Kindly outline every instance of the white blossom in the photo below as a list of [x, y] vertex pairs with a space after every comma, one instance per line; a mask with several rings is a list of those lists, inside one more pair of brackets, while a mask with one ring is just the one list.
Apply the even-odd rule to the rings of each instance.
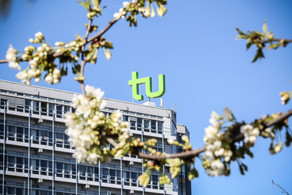
[[19, 72], [21, 69], [21, 68], [19, 64], [18, 63], [17, 61], [16, 63], [17, 57], [16, 55], [18, 51], [14, 49], [12, 45], [10, 45], [7, 51], [6, 55], [6, 59], [8, 62], [9, 63], [9, 67], [13, 69], [17, 69]]

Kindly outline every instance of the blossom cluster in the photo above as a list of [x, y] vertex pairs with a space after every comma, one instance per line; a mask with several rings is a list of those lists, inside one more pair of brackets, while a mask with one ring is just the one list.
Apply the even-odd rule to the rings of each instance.
[[212, 112], [211, 117], [209, 121], [212, 124], [205, 129], [205, 133], [204, 141], [206, 145], [206, 149], [204, 159], [203, 165], [206, 169], [206, 173], [212, 176], [216, 176], [225, 174], [228, 169], [224, 164], [221, 159], [224, 159], [225, 162], [229, 162], [231, 158], [233, 153], [232, 152], [229, 148], [229, 145], [224, 143], [223, 140], [223, 134], [220, 130], [223, 123], [222, 117], [215, 112]]
[[[119, 9], [119, 11], [118, 12], [114, 14], [114, 18], [117, 20], [121, 18], [125, 18], [128, 12], [130, 12], [130, 14], [127, 18], [127, 19], [130, 23], [130, 27], [133, 23], [136, 27], [137, 22], [136, 19], [136, 15], [139, 13], [144, 17], [146, 18], [155, 16], [155, 12], [153, 6], [152, 7], [151, 3], [156, 1], [153, 1], [147, 0], [147, 4], [146, 7], [144, 2], [142, 2], [136, 3], [136, 0], [131, 1], [133, 2], [129, 2], [127, 1], [123, 2], [123, 7]], [[166, 12], [167, 10], [165, 6], [163, 6], [167, 3], [164, 1], [159, 0], [157, 1], [156, 2], [157, 13], [159, 16], [163, 16]]]
[[121, 122], [121, 113], [118, 111], [114, 112], [108, 119], [101, 110], [105, 107], [105, 101], [101, 99], [104, 93], [100, 89], [96, 89], [91, 86], [86, 86], [85, 88], [87, 95], [75, 95], [72, 100], [73, 106], [76, 110], [75, 113], [66, 113], [65, 117], [65, 121], [67, 128], [65, 132], [69, 137], [69, 141], [74, 148], [75, 146], [75, 152], [73, 155], [77, 160], [79, 162], [95, 164], [99, 161], [98, 160], [104, 161], [110, 158], [112, 158], [119, 153], [120, 148], [116, 148], [110, 149], [108, 146], [107, 138], [117, 138], [120, 143], [124, 144], [129, 137], [128, 126], [128, 122]]
[[258, 128], [254, 128], [252, 125], [248, 124], [246, 125], [244, 125], [240, 127], [240, 132], [244, 135], [244, 139], [247, 145], [253, 146], [255, 142], [256, 141], [258, 136], [259, 136], [260, 132]]
[[9, 67], [13, 69], [17, 69], [19, 72], [21, 69], [21, 68], [19, 64], [17, 59], [17, 55], [18, 51], [16, 49], [15, 50], [11, 44], [9, 48], [7, 51], [6, 58], [9, 64]]
[[[67, 68], [61, 64], [73, 62], [72, 70], [74, 74], [80, 69], [80, 65], [77, 64], [81, 50], [82, 46], [86, 43], [84, 39], [79, 36], [74, 40], [67, 44], [63, 42], [55, 42], [56, 47], [51, 47], [45, 40], [44, 36], [41, 32], [35, 33], [35, 38], [30, 38], [29, 41], [34, 44], [39, 44], [38, 47], [32, 46], [32, 45], [25, 47], [23, 55], [16, 55], [19, 53], [11, 44], [7, 51], [6, 58], [9, 64], [10, 68], [16, 69], [19, 71], [15, 76], [25, 84], [30, 84], [33, 77], [35, 82], [40, 82], [42, 73], [45, 72], [44, 80], [50, 84], [55, 84], [59, 83], [62, 77], [67, 74]], [[22, 71], [19, 62], [24, 61], [28, 62], [28, 67]], [[60, 65], [59, 69], [55, 62], [58, 58]], [[76, 56], [72, 55], [72, 51], [76, 53]]]
[[284, 105], [288, 103], [290, 99], [292, 92], [290, 92], [284, 91], [286, 92], [282, 92], [280, 93], [281, 99], [281, 103]]

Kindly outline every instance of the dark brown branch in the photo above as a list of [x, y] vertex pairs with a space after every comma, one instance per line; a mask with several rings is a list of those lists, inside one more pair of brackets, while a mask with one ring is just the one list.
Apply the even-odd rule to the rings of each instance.
[[[83, 45], [81, 49], [82, 51], [81, 66], [80, 73], [80, 77], [84, 77], [84, 71], [86, 63], [86, 59], [84, 59], [85, 56], [84, 55], [85, 47], [86, 45], [87, 44]], [[85, 41], [87, 42], [91, 27], [92, 23], [92, 19], [89, 19], [89, 24], [88, 24], [85, 36]], [[84, 84], [84, 80], [78, 80], [79, 84], [80, 83], [83, 95], [86, 96], [85, 88]]]
[[276, 185], [276, 186], [282, 190], [282, 193], [286, 193], [288, 195], [290, 194], [278, 184], [276, 183], [272, 180], [272, 184]]
[[[290, 43], [292, 42], [292, 39], [282, 39], [274, 38], [274, 39], [270, 41], [275, 42], [280, 42], [281, 40], [285, 40], [285, 42]], [[267, 43], [271, 42], [267, 40], [265, 41], [263, 42], [265, 43]]]
[[287, 112], [283, 114], [279, 117], [271, 121], [266, 124], [266, 127], [270, 127], [279, 123], [283, 121], [292, 115], [292, 109]]
[[184, 159], [191, 158], [205, 151], [205, 148], [199, 148], [201, 149], [197, 149], [180, 153], [172, 154], [167, 154], [162, 156], [154, 155], [147, 154], [139, 152], [138, 155], [139, 157], [153, 160], [160, 160], [174, 158], [182, 158]]
[[92, 37], [85, 42], [87, 43], [92, 42], [92, 41], [100, 39], [102, 35], [108, 31], [119, 19], [114, 19], [110, 21], [106, 27], [97, 34]]

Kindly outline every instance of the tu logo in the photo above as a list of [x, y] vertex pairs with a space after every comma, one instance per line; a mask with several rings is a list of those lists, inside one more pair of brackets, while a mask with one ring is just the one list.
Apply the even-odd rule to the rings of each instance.
[[133, 98], [139, 101], [141, 101], [145, 98], [142, 97], [144, 96], [139, 94], [139, 85], [145, 83], [146, 87], [145, 85], [146, 95], [150, 98], [156, 98], [161, 97], [164, 95], [165, 91], [165, 76], [164, 74], [160, 74], [159, 77], [159, 88], [157, 92], [152, 92], [152, 78], [150, 77], [138, 78], [138, 72], [132, 72], [132, 80], [129, 80], [128, 84], [130, 85], [128, 86], [132, 86], [132, 94]]

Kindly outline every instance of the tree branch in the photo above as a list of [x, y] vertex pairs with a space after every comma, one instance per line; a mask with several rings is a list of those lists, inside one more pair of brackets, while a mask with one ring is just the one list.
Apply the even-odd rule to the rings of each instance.
[[[173, 154], [166, 154], [165, 156], [161, 156], [155, 155], [146, 154], [139, 152], [138, 155], [139, 157], [144, 158], [151, 160], [160, 160], [172, 158], [183, 158], [185, 159], [192, 158], [205, 151], [206, 149], [204, 146], [203, 148], [197, 149], [191, 150], [193, 151], [189, 151]], [[279, 123], [290, 117], [292, 114], [292, 109], [287, 112], [283, 114], [279, 117], [265, 124], [265, 128], [270, 127]], [[242, 134], [240, 134], [233, 139], [234, 142], [240, 141], [244, 139], [244, 135]]]
[[285, 190], [278, 184], [276, 183], [272, 180], [272, 184], [276, 185], [276, 186], [282, 190], [282, 193], [286, 193], [288, 195], [290, 194]]
[[119, 19], [115, 19], [111, 20], [107, 26], [97, 34], [92, 37], [87, 41], [85, 42], [87, 43], [92, 42], [92, 41], [100, 39], [102, 35], [108, 31]]
[[[84, 44], [81, 49], [82, 51], [82, 58], [80, 73], [80, 77], [83, 78], [84, 76], [84, 71], [86, 63], [86, 59], [84, 59], [84, 53], [86, 44]], [[92, 21], [92, 19], [89, 19], [89, 23], [87, 27], [87, 30], [85, 36], [85, 41], [87, 42], [91, 27]], [[84, 81], [83, 79], [78, 81], [80, 83], [83, 95], [86, 96], [86, 94], [84, 85]]]

